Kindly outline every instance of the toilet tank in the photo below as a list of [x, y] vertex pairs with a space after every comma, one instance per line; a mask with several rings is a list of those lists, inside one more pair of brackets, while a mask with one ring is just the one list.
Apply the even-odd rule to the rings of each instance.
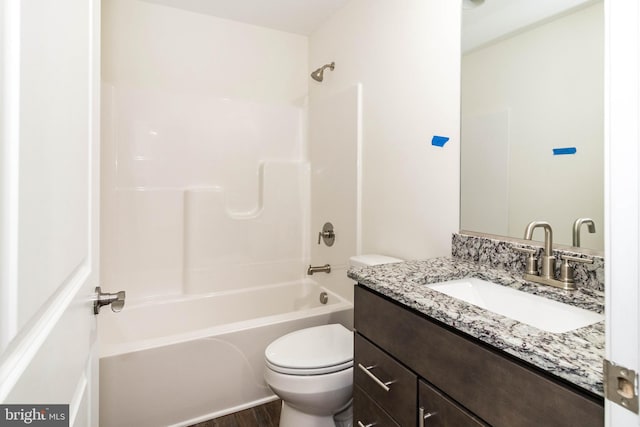
[[383, 255], [375, 254], [367, 254], [363, 255], [354, 256], [350, 257], [349, 264], [352, 267], [358, 267], [371, 266], [392, 263], [401, 262], [404, 260], [397, 258]]

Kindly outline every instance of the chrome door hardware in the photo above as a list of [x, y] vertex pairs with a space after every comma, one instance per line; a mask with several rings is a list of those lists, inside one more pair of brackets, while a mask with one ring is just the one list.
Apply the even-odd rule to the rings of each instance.
[[395, 382], [395, 380], [389, 381], [384, 382], [370, 371], [378, 366], [374, 365], [370, 366], [365, 366], [359, 363], [358, 368], [362, 371], [368, 376], [378, 385], [385, 391], [387, 392], [391, 391], [389, 386]]
[[421, 427], [425, 427], [425, 420], [433, 416], [437, 415], [437, 412], [426, 412], [424, 408], [420, 406], [419, 411], [419, 426]]
[[358, 426], [359, 427], [372, 427], [376, 425], [375, 423], [369, 423], [365, 425], [366, 424], [364, 424], [360, 421], [357, 422]]
[[101, 287], [96, 287], [95, 291], [97, 295], [96, 299], [94, 302], [94, 314], [99, 314], [101, 306], [110, 305], [113, 312], [119, 312], [123, 309], [125, 302], [125, 291], [120, 291], [116, 293], [104, 293], [101, 291]]
[[308, 275], [312, 275], [315, 273], [322, 272], [329, 273], [331, 272], [331, 268], [330, 264], [326, 264], [322, 266], [313, 266], [309, 265], [307, 272]]
[[605, 359], [604, 362], [604, 384], [605, 398], [637, 414], [639, 413], [638, 392], [638, 377], [635, 371], [616, 365]]
[[333, 245], [335, 241], [335, 234], [333, 224], [329, 222], [326, 222], [323, 227], [321, 232], [319, 232], [318, 237], [318, 244], [319, 246], [322, 240], [329, 247]]

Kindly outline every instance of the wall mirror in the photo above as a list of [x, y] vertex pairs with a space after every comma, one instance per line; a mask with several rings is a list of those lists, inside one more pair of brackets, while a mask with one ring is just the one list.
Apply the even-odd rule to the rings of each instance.
[[[461, 229], [512, 237], [522, 238], [527, 224], [535, 219], [551, 222], [554, 233], [554, 244], [573, 245], [573, 222], [579, 218], [591, 218], [595, 223], [595, 234], [583, 225], [580, 235], [581, 247], [603, 251], [604, 241], [604, 106], [604, 22], [602, 1], [580, 0], [527, 1], [523, 0], [463, 1], [462, 59], [461, 200]], [[542, 240], [543, 234], [538, 230], [533, 239]]]

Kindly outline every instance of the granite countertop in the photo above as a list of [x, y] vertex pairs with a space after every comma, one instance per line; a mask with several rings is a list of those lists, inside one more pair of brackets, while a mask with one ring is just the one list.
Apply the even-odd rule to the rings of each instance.
[[430, 289], [427, 284], [470, 277], [475, 277], [600, 313], [604, 313], [604, 292], [588, 289], [568, 291], [526, 281], [509, 271], [492, 268], [482, 264], [450, 258], [435, 258], [422, 261], [413, 261], [349, 269], [348, 276], [361, 284], [411, 308], [550, 373], [598, 395], [603, 396], [603, 364], [605, 341], [604, 321], [565, 333], [550, 333], [500, 315]]

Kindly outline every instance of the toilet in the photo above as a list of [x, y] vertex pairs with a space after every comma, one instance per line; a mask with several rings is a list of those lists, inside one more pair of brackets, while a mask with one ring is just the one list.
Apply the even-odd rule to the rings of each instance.
[[[275, 340], [265, 349], [265, 368], [264, 379], [274, 393], [282, 399], [282, 408], [279, 427], [352, 427], [351, 409], [353, 374], [353, 332], [339, 324], [328, 324], [294, 331]], [[373, 265], [403, 261], [399, 259], [377, 255], [361, 256], [350, 259], [350, 265], [355, 266]]]
[[352, 267], [359, 267], [379, 265], [392, 263], [403, 262], [403, 260], [401, 259], [389, 256], [376, 254], [366, 254], [364, 255], [352, 256], [349, 260], [349, 265]]
[[353, 369], [353, 333], [340, 324], [330, 324], [299, 330], [285, 335], [272, 342], [265, 351], [265, 380], [273, 392], [283, 400], [279, 427], [335, 427], [333, 415], [346, 409], [351, 402]]

